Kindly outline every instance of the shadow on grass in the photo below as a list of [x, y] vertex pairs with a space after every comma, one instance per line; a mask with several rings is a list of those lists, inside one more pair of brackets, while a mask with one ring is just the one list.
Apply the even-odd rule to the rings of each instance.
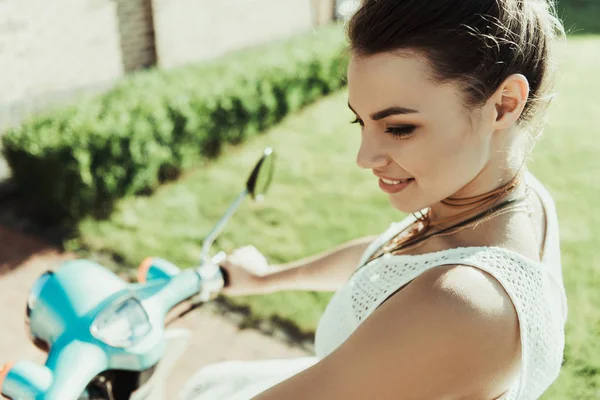
[[60, 250], [64, 250], [63, 245], [66, 240], [75, 236], [77, 231], [77, 227], [75, 222], [59, 222], [53, 218], [49, 217], [43, 206], [19, 192], [17, 188], [13, 186], [11, 182], [4, 182], [0, 184], [0, 226], [12, 231], [17, 232], [26, 236], [33, 237], [51, 246]]
[[42, 241], [30, 236], [4, 226], [0, 225], [0, 276], [10, 272], [20, 267], [28, 260], [35, 256], [50, 252], [53, 248]]
[[248, 306], [235, 304], [223, 297], [218, 297], [212, 304], [222, 314], [237, 323], [240, 329], [254, 329], [283, 341], [291, 345], [302, 348], [307, 351], [314, 353], [314, 332], [307, 332], [302, 330], [292, 321], [276, 316], [272, 316], [268, 319], [258, 318], [254, 316]]

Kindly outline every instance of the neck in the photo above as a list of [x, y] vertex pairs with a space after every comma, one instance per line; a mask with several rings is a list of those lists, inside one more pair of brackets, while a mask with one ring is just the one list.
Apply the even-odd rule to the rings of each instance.
[[[525, 169], [519, 171], [519, 168], [490, 168], [486, 167], [471, 181], [450, 197], [452, 199], [464, 199], [487, 194], [505, 185], [510, 182], [518, 175], [524, 175]], [[443, 200], [430, 207], [429, 218], [430, 222], [435, 225], [437, 221], [441, 221], [454, 220], [458, 221], [471, 217], [469, 210], [476, 210], [476, 207], [483, 203], [475, 203], [471, 205], [460, 206], [456, 206], [445, 204]], [[522, 195], [525, 189], [525, 185], [522, 179], [516, 183], [516, 187], [507, 193], [500, 192], [495, 198], [497, 200], [493, 203], [501, 202], [508, 199]], [[486, 211], [480, 210], [476, 212]]]

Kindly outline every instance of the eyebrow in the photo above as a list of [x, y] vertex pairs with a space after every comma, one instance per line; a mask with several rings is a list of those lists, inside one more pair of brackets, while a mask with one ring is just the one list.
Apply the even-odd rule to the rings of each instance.
[[[377, 121], [385, 118], [392, 115], [418, 113], [418, 111], [416, 110], [398, 106], [393, 106], [376, 112], [370, 115], [371, 119]], [[348, 102], [348, 106], [357, 116], [358, 114], [352, 107]]]

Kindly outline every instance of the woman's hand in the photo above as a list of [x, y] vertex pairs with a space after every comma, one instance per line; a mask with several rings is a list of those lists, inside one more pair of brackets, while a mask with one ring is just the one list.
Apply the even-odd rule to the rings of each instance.
[[218, 264], [226, 271], [228, 284], [221, 292], [228, 296], [237, 296], [263, 294], [268, 292], [267, 283], [264, 277], [273, 271], [264, 255], [253, 246], [244, 246], [234, 251]]

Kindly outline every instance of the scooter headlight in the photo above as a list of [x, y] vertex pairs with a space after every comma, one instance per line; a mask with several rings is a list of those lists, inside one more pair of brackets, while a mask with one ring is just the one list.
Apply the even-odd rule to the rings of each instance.
[[33, 284], [28, 295], [27, 302], [25, 321], [30, 338], [34, 345], [41, 350], [46, 352], [49, 351], [49, 343], [36, 335], [31, 328], [30, 318], [33, 312], [37, 307], [40, 300], [41, 293], [48, 282], [55, 274], [51, 271], [46, 271]]
[[32, 286], [28, 295], [27, 304], [26, 316], [28, 319], [35, 308], [40, 298], [40, 295], [44, 287], [49, 280], [54, 274], [52, 271], [46, 271], [36, 280]]
[[119, 302], [103, 311], [96, 317], [91, 327], [91, 332], [94, 337], [112, 347], [126, 348], [136, 343], [147, 335], [151, 331], [152, 327], [147, 314], [141, 303], [136, 298], [129, 298]]

